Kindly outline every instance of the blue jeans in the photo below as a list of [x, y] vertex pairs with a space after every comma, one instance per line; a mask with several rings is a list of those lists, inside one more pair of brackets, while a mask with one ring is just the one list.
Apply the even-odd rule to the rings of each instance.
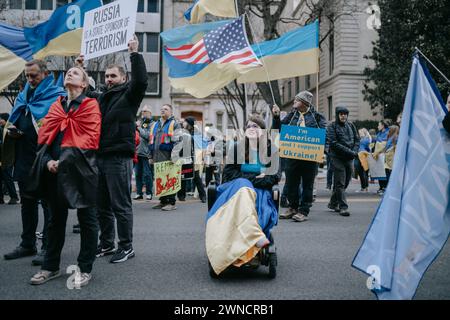
[[144, 184], [146, 187], [146, 195], [152, 195], [153, 177], [152, 166], [150, 166], [149, 162], [147, 157], [143, 157], [139, 156], [138, 158], [138, 162], [135, 166], [136, 186], [136, 193], [142, 197], [143, 193], [142, 189]]

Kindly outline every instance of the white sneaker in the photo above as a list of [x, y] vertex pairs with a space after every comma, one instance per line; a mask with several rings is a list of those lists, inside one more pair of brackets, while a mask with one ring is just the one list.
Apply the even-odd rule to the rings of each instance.
[[147, 202], [148, 201], [152, 200], [152, 195], [147, 195], [146, 198]]
[[167, 205], [163, 207], [162, 208], [163, 211], [169, 211], [176, 210], [177, 208], [176, 206], [168, 204], [169, 205]]
[[86, 286], [92, 278], [91, 274], [89, 273], [77, 273], [74, 278], [74, 285], [75, 287], [79, 287]]

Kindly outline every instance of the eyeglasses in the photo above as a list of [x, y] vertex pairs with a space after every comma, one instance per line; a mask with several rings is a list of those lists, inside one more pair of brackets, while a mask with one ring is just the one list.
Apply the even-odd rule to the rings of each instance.
[[248, 124], [246, 128], [248, 129], [253, 128], [255, 128], [256, 129], [260, 127], [256, 124], [250, 124], [249, 125]]

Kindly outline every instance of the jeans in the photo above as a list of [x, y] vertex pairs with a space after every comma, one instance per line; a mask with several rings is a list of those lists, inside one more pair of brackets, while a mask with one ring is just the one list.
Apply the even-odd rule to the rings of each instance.
[[[66, 225], [68, 214], [68, 208], [58, 202], [58, 198], [50, 200], [49, 205], [51, 216], [48, 232], [48, 237], [49, 241], [47, 250], [42, 267], [43, 270], [55, 271], [59, 270], [61, 253], [65, 241]], [[90, 273], [96, 256], [98, 233], [98, 226], [97, 213], [94, 207], [77, 209], [77, 215], [80, 226], [80, 233], [81, 241], [79, 254], [77, 259], [79, 268], [82, 273]]]
[[[287, 159], [286, 174], [286, 178], [289, 206], [292, 209], [298, 209], [303, 215], [308, 216], [313, 200], [313, 188], [318, 164], [314, 162], [301, 160]], [[301, 183], [302, 193], [301, 201], [299, 201], [299, 187]]]
[[332, 166], [334, 183], [333, 192], [330, 201], [330, 206], [335, 207], [339, 207], [339, 209], [344, 210], [348, 209], [348, 206], [346, 198], [345, 191], [349, 184], [351, 180], [352, 176], [353, 164], [353, 160], [343, 160], [336, 158], [332, 158]]
[[135, 167], [136, 185], [136, 193], [142, 196], [143, 194], [142, 190], [144, 184], [146, 188], [146, 195], [152, 195], [153, 177], [152, 167], [149, 163], [148, 158], [139, 156], [138, 158], [138, 162]]
[[104, 248], [113, 247], [115, 238], [115, 223], [117, 220], [117, 231], [119, 240], [118, 247], [124, 250], [132, 249], [133, 227], [133, 217], [131, 195], [132, 160], [129, 156], [108, 154], [98, 157], [99, 178], [98, 193], [98, 219], [101, 231], [100, 236], [100, 245]]
[[21, 236], [22, 240], [20, 246], [27, 249], [32, 249], [36, 247], [36, 232], [38, 224], [39, 214], [38, 206], [40, 202], [43, 209], [44, 217], [43, 235], [42, 244], [42, 250], [46, 250], [48, 242], [48, 226], [50, 219], [50, 215], [51, 215], [46, 202], [42, 200], [31, 199], [23, 196], [24, 190], [26, 190], [26, 182], [22, 181], [18, 182], [21, 199], [21, 210], [22, 224], [23, 230]]

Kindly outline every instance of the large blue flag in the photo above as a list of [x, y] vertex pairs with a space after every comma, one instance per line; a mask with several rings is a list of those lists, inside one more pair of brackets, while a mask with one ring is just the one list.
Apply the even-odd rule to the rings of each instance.
[[25, 36], [31, 47], [33, 52], [33, 58], [40, 59], [50, 55], [66, 56], [79, 55], [81, 48], [82, 30], [84, 23], [84, 16], [86, 12], [101, 6], [103, 3], [99, 0], [77, 0], [56, 9], [48, 20], [33, 27], [29, 28], [25, 28]]
[[413, 62], [394, 162], [394, 166], [387, 189], [361, 247], [353, 261], [354, 267], [372, 276], [368, 282], [368, 287], [373, 290], [379, 299], [412, 299], [425, 272], [441, 251], [448, 238], [450, 230], [450, 138], [443, 128], [442, 121], [447, 111], [438, 90], [425, 65], [415, 55]]
[[25, 38], [23, 29], [1, 23], [0, 24], [0, 90], [6, 87], [20, 75], [24, 69], [26, 62], [32, 59], [32, 52], [30, 47]]

